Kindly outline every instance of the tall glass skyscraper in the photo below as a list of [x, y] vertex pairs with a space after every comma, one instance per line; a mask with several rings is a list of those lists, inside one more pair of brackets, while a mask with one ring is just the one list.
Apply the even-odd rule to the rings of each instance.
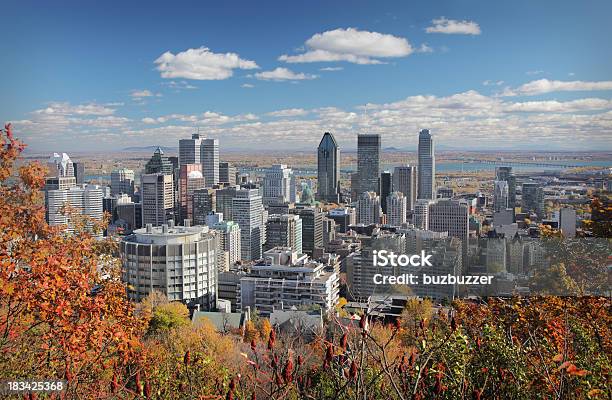
[[340, 203], [340, 197], [339, 167], [340, 159], [340, 152], [339, 147], [332, 133], [326, 132], [323, 136], [318, 147], [317, 158], [318, 165], [317, 170], [317, 199], [323, 201], [335, 203]]
[[422, 129], [419, 134], [418, 155], [418, 199], [435, 199], [435, 164], [434, 145], [432, 135], [428, 129]]
[[360, 134], [358, 137], [358, 155], [357, 166], [359, 185], [357, 196], [365, 192], [374, 192], [380, 195], [380, 185], [379, 181], [380, 171], [381, 139], [380, 134]]
[[192, 164], [202, 164], [202, 173], [204, 177], [206, 186], [211, 187], [219, 182], [219, 144], [218, 139], [214, 139], [200, 138], [199, 133], [193, 133], [191, 139], [183, 139], [179, 140], [179, 165]]

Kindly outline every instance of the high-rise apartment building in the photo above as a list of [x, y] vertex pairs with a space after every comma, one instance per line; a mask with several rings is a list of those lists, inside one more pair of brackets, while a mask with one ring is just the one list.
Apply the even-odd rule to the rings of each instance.
[[217, 282], [218, 271], [216, 251], [218, 247], [217, 236], [209, 232], [209, 227], [186, 227], [163, 224], [159, 227], [146, 226], [146, 228], [136, 230], [132, 235], [124, 237], [121, 243], [120, 250], [123, 267], [122, 278], [128, 288], [128, 296], [131, 300], [140, 301], [155, 291], [165, 294], [170, 301], [179, 301], [192, 306], [198, 306], [205, 310], [213, 310], [216, 306]]
[[285, 247], [290, 248], [302, 255], [302, 222], [298, 215], [286, 214], [284, 215], [269, 215], [266, 225], [266, 243], [264, 248], [266, 251], [276, 247]]
[[331, 133], [325, 132], [319, 144], [317, 154], [317, 199], [325, 202], [340, 203], [340, 150], [337, 141]]
[[134, 171], [129, 169], [122, 168], [111, 171], [111, 195], [126, 194], [129, 196], [134, 196], [134, 180], [135, 176]]
[[418, 155], [418, 199], [435, 199], [435, 158], [433, 137], [428, 129], [424, 129], [419, 132]]
[[386, 198], [387, 218], [387, 224], [395, 227], [401, 226], [406, 223], [407, 219], [407, 200], [403, 193], [399, 192], [393, 192]]
[[429, 206], [435, 201], [424, 199], [420, 199], [416, 201], [414, 211], [412, 218], [412, 222], [414, 226], [420, 229], [425, 230], [429, 230]]
[[253, 266], [248, 274], [240, 279], [240, 301], [242, 309], [249, 307], [258, 311], [263, 316], [269, 316], [272, 311], [318, 305], [324, 314], [333, 310], [339, 299], [339, 275], [334, 271], [329, 271], [324, 264], [310, 260], [306, 254], [300, 254], [288, 248], [275, 248], [265, 252], [263, 261]]
[[380, 186], [379, 182], [380, 172], [381, 142], [381, 136], [378, 134], [358, 134], [358, 153], [357, 158], [358, 188], [357, 197], [366, 192], [374, 192], [380, 195]]
[[166, 175], [161, 173], [147, 174], [142, 175], [141, 180], [142, 221], [143, 225], [150, 224], [154, 226], [160, 226], [167, 223], [174, 220], [174, 197], [173, 176], [170, 174]]
[[264, 205], [276, 204], [280, 204], [288, 202], [292, 203], [296, 201], [296, 190], [295, 177], [292, 170], [283, 164], [274, 164], [271, 168], [266, 171], [263, 182], [263, 201]]
[[417, 197], [417, 171], [415, 166], [399, 166], [394, 168], [393, 177], [393, 191], [402, 192], [406, 198], [407, 204], [407, 211], [413, 211]]
[[212, 229], [219, 232], [220, 246], [221, 251], [223, 254], [218, 258], [222, 261], [218, 267], [220, 271], [228, 271], [230, 267], [236, 264], [241, 258], [241, 237], [240, 228], [237, 223], [230, 221], [222, 221], [213, 225]]
[[262, 254], [262, 245], [264, 241], [263, 212], [263, 206], [262, 199], [258, 189], [240, 189], [235, 192], [235, 196], [232, 200], [233, 221], [239, 225], [241, 232], [241, 259], [245, 261], [252, 261], [260, 259]]
[[377, 224], [381, 222], [381, 217], [382, 213], [380, 197], [374, 192], [369, 191], [361, 194], [357, 203], [357, 223], [368, 225], [373, 224]]

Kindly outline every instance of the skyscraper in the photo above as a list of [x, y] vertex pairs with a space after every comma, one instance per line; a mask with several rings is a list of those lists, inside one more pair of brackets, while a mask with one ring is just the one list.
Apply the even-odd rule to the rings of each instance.
[[122, 168], [111, 171], [111, 195], [126, 194], [130, 196], [134, 196], [134, 171], [129, 169]]
[[47, 163], [48, 172], [47, 176], [52, 177], [74, 177], [74, 167], [73, 163], [70, 158], [66, 153], [62, 153], [61, 155], [57, 153], [53, 153], [53, 154], [49, 159]]
[[447, 232], [449, 236], [458, 237], [462, 243], [462, 256], [464, 268], [467, 268], [467, 249], [469, 233], [469, 206], [466, 200], [441, 200], [433, 202], [429, 205], [428, 229], [435, 232]]
[[506, 181], [508, 185], [508, 208], [514, 209], [516, 206], [516, 177], [512, 171], [512, 167], [508, 166], [501, 166], [496, 168], [496, 180], [501, 181]]
[[69, 215], [63, 207], [69, 206], [74, 213], [88, 217], [95, 221], [101, 221], [103, 216], [103, 208], [102, 204], [103, 193], [101, 187], [96, 185], [84, 185], [82, 186], [73, 186], [62, 189], [53, 189], [47, 190], [46, 197], [46, 211], [47, 221], [50, 226], [66, 225], [66, 232], [74, 232], [74, 226]]
[[545, 213], [544, 202], [544, 194], [542, 185], [536, 182], [525, 182], [522, 186], [522, 205], [521, 207], [523, 212], [535, 212], [539, 218], [543, 218]]
[[179, 221], [183, 221], [187, 219], [193, 220], [193, 196], [195, 191], [205, 187], [205, 183], [201, 171], [201, 164], [183, 164], [180, 166], [178, 190]]
[[358, 182], [359, 182], [357, 195], [358, 197], [365, 192], [373, 192], [380, 194], [379, 178], [380, 172], [381, 138], [379, 134], [358, 134], [358, 158], [357, 162]]
[[433, 202], [433, 200], [420, 199], [415, 202], [414, 212], [412, 218], [412, 222], [415, 227], [424, 230], [429, 230], [429, 207]]
[[274, 164], [265, 174], [263, 182], [263, 201], [264, 205], [275, 204], [279, 204], [296, 201], [296, 195], [295, 178], [292, 170], [283, 164]]
[[146, 174], [142, 175], [141, 180], [142, 221], [143, 225], [150, 224], [154, 226], [160, 226], [174, 219], [174, 205], [173, 182], [173, 178], [171, 174], [167, 175], [160, 173], [155, 174]]
[[288, 209], [290, 214], [294, 214], [299, 216], [302, 222], [302, 246], [303, 252], [311, 256], [314, 254], [315, 250], [323, 248], [323, 213], [320, 207], [299, 204], [292, 208]]
[[241, 259], [241, 235], [239, 225], [232, 221], [222, 221], [212, 226], [212, 229], [220, 233], [219, 237], [220, 239], [220, 245], [221, 251], [225, 254], [221, 257], [221, 262], [219, 266], [219, 271], [223, 270], [227, 271], [232, 266]]
[[507, 181], [494, 181], [494, 211], [499, 212], [507, 209], [509, 205], [509, 186]]
[[325, 132], [319, 144], [317, 154], [317, 199], [321, 201], [336, 203], [340, 203], [340, 152], [339, 147], [334, 137], [330, 132]]
[[290, 247], [295, 252], [302, 255], [302, 222], [298, 215], [286, 214], [284, 215], [270, 215], [266, 224], [266, 243], [264, 248], [266, 251], [276, 247]]
[[363, 192], [359, 197], [357, 205], [357, 222], [365, 225], [376, 224], [380, 223], [382, 213], [380, 197], [374, 192]]
[[416, 167], [412, 166], [399, 166], [394, 168], [393, 177], [393, 191], [402, 192], [406, 198], [407, 207], [407, 211], [413, 211], [417, 197], [417, 174]]
[[399, 192], [393, 192], [386, 198], [387, 218], [387, 224], [393, 226], [400, 226], [406, 223], [407, 219], [406, 217], [407, 213], [407, 200], [403, 193]]
[[85, 172], [84, 163], [81, 161], [77, 162], [73, 162], [74, 174], [76, 181], [76, 185], [81, 185], [85, 184]]
[[216, 211], [216, 190], [209, 188], [203, 188], [193, 191], [193, 211], [192, 215], [193, 221], [193, 225], [207, 225], [207, 216], [208, 214]]
[[236, 168], [227, 162], [219, 162], [219, 183], [232, 185], [236, 185]]
[[206, 186], [211, 187], [219, 182], [219, 143], [218, 139], [212, 139], [202, 139], [200, 156], [202, 167], [202, 173], [204, 177]]
[[233, 199], [236, 195], [236, 193], [240, 188], [237, 186], [230, 186], [220, 189], [216, 189], [216, 212], [222, 213], [225, 220], [233, 220], [232, 203]]
[[198, 133], [193, 133], [191, 139], [179, 139], [179, 166], [187, 164], [201, 164], [201, 147], [202, 141]]
[[259, 193], [259, 189], [241, 189], [236, 191], [235, 196], [232, 200], [233, 220], [239, 225], [241, 232], [241, 259], [245, 261], [252, 261], [260, 259], [262, 255], [263, 233], [263, 222], [262, 217], [263, 209], [262, 198]]
[[419, 134], [418, 155], [418, 199], [435, 199], [435, 161], [433, 137], [428, 129], [422, 129]]
[[383, 213], [387, 214], [387, 198], [393, 190], [392, 185], [392, 175], [390, 171], [383, 171], [380, 176], [380, 191], [381, 205]]
[[153, 155], [150, 159], [145, 166], [145, 174], [156, 174], [160, 173], [168, 175], [173, 175], [173, 165], [164, 154], [163, 150], [158, 146]]

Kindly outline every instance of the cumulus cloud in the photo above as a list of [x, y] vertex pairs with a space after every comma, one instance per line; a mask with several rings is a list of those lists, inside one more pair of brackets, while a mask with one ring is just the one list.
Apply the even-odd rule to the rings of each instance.
[[416, 49], [416, 52], [421, 53], [433, 53], [433, 48], [424, 43], [422, 45]]
[[100, 116], [113, 114], [116, 110], [115, 109], [103, 104], [91, 103], [79, 105], [72, 105], [66, 102], [52, 102], [45, 108], [34, 111], [36, 114], [59, 115], [100, 115]]
[[277, 67], [276, 69], [270, 71], [266, 71], [255, 73], [254, 77], [259, 80], [284, 81], [290, 80], [294, 81], [301, 80], [308, 80], [315, 79], [319, 76], [315, 75], [302, 73], [297, 73], [290, 70], [286, 68], [281, 67]]
[[253, 88], [256, 86], [254, 85], [249, 83], [245, 83], [240, 86], [243, 88]]
[[183, 80], [177, 81], [171, 80], [173, 81], [163, 82], [162, 81], [162, 85], [166, 86], [172, 89], [174, 89], [178, 91], [183, 90], [188, 90], [197, 89], [197, 87], [188, 83], [187, 82]]
[[519, 95], [529, 96], [543, 94], [552, 92], [571, 91], [593, 91], [612, 90], [612, 81], [561, 81], [555, 80], [541, 79], [526, 83], [514, 89], [510, 88], [506, 88], [501, 94], [501, 96], [521, 96]]
[[234, 69], [245, 69], [247, 70], [260, 68], [254, 61], [242, 59], [237, 53], [212, 53], [209, 48], [203, 47], [195, 49], [191, 49], [175, 54], [167, 51], [154, 61], [162, 78], [181, 78], [197, 80], [222, 80], [231, 77]]
[[285, 109], [266, 113], [267, 116], [278, 117], [291, 117], [307, 115], [309, 113], [307, 110], [300, 108], [293, 108], [289, 109]]
[[340, 71], [344, 69], [343, 67], [324, 67], [319, 69], [321, 71], [325, 71], [329, 72]]
[[383, 62], [379, 59], [403, 57], [407, 56], [414, 51], [409, 42], [404, 38], [376, 32], [363, 31], [353, 28], [337, 29], [315, 34], [305, 42], [306, 53], [294, 55], [281, 55], [278, 60], [290, 63], [298, 63], [344, 61], [359, 64], [379, 64]]
[[440, 17], [440, 18], [432, 20], [432, 26], [427, 27], [425, 32], [429, 33], [458, 34], [480, 35], [481, 31], [480, 27], [476, 22], [464, 20], [461, 21], [457, 20], [448, 19], [444, 17]]

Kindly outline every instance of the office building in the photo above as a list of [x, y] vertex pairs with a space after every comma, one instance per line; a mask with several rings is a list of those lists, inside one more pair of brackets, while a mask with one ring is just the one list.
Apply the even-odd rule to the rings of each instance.
[[153, 227], [149, 224], [145, 228], [136, 230], [133, 234], [123, 238], [120, 247], [121, 258], [123, 267], [122, 277], [127, 286], [128, 297], [132, 300], [140, 301], [155, 291], [165, 294], [170, 301], [179, 301], [188, 305], [210, 311], [216, 307], [217, 280], [217, 257], [216, 250], [218, 246], [216, 235], [212, 234], [206, 226], [190, 227], [176, 226], [172, 223], [168, 225], [164, 224], [159, 227]]
[[227, 185], [236, 185], [236, 168], [227, 162], [219, 162], [219, 183]]
[[153, 155], [150, 159], [145, 166], [145, 174], [158, 174], [173, 175], [173, 165], [165, 155], [161, 147], [157, 147]]
[[349, 225], [356, 225], [357, 221], [356, 209], [349, 207], [344, 208], [338, 208], [330, 210], [327, 215], [327, 218], [334, 220], [339, 232], [342, 233], [347, 233]]
[[317, 154], [317, 194], [316, 198], [321, 201], [333, 203], [340, 203], [340, 150], [337, 141], [331, 133], [325, 132], [319, 144]]
[[565, 238], [571, 239], [575, 238], [576, 234], [576, 211], [572, 208], [564, 207], [566, 208], [561, 208], [558, 212], [558, 216], [559, 226]]
[[540, 219], [545, 217], [544, 194], [543, 188], [541, 184], [534, 182], [524, 182], [522, 185], [522, 201], [521, 212], [534, 212]]
[[403, 193], [399, 192], [393, 192], [388, 196], [386, 200], [387, 216], [387, 224], [393, 226], [398, 227], [406, 224], [407, 220], [407, 200]]
[[187, 164], [201, 164], [201, 147], [202, 141], [198, 133], [193, 133], [191, 139], [179, 139], [179, 152], [178, 161], [180, 166]]
[[[84, 185], [82, 186], [72, 186], [61, 189], [50, 189], [46, 191], [46, 202], [45, 206], [47, 223], [51, 226], [56, 226], [65, 225], [65, 231], [69, 233], [73, 233], [75, 228], [74, 222], [71, 218], [71, 214], [85, 216], [93, 221], [101, 221], [103, 217], [103, 192], [100, 186], [94, 185]], [[86, 224], [91, 226], [91, 223]]]
[[463, 267], [467, 269], [467, 247], [469, 235], [469, 206], [466, 200], [445, 200], [441, 199], [429, 205], [428, 226], [428, 230], [436, 232], [447, 232], [449, 236], [456, 237], [460, 239], [462, 243]]
[[505, 210], [509, 207], [509, 187], [507, 181], [494, 181], [494, 212], [499, 212]]
[[260, 259], [262, 254], [262, 246], [265, 239], [264, 235], [263, 208], [262, 198], [258, 189], [240, 189], [235, 192], [235, 196], [232, 200], [233, 220], [239, 225], [241, 232], [241, 259], [245, 261], [252, 261]]
[[216, 212], [223, 213], [225, 220], [233, 220], [232, 203], [233, 199], [236, 195], [236, 192], [241, 188], [237, 186], [228, 186], [216, 190]]
[[201, 154], [202, 172], [205, 179], [206, 187], [211, 187], [219, 182], [219, 143], [218, 139], [202, 139], [201, 148]]
[[390, 171], [383, 171], [380, 176], [380, 189], [381, 207], [384, 214], [387, 214], [387, 207], [386, 200], [389, 195], [393, 192], [392, 181], [392, 175]]
[[275, 248], [265, 252], [263, 262], [253, 266], [248, 274], [240, 278], [240, 303], [242, 308], [257, 309], [261, 316], [268, 317], [275, 310], [291, 309], [292, 307], [299, 308], [306, 306], [319, 306], [324, 314], [333, 310], [339, 299], [339, 277], [336, 272], [327, 270], [325, 264], [310, 260], [307, 255], [298, 253], [288, 248]]
[[404, 193], [407, 203], [407, 211], [413, 211], [417, 197], [417, 171], [415, 166], [400, 166], [394, 168], [393, 175], [393, 191]]
[[513, 172], [512, 167], [508, 166], [502, 166], [496, 168], [496, 181], [503, 181], [507, 182], [508, 186], [508, 208], [514, 209], [516, 206], [516, 178]]
[[116, 226], [121, 228], [123, 234], [130, 234], [137, 229], [142, 228], [142, 204], [130, 201], [118, 203], [115, 206], [115, 217], [113, 223]]
[[47, 162], [47, 167], [48, 171], [47, 176], [50, 177], [74, 177], [74, 167], [73, 163], [70, 158], [66, 153], [62, 153], [61, 155], [57, 153], [53, 153], [50, 157]]
[[429, 230], [429, 206], [435, 201], [431, 200], [420, 199], [416, 201], [415, 206], [414, 212], [412, 218], [412, 222], [415, 227], [425, 230]]
[[266, 171], [263, 181], [263, 202], [265, 206], [272, 204], [282, 204], [287, 202], [292, 203], [296, 201], [296, 189], [295, 178], [292, 170], [283, 164], [274, 164], [271, 168]]
[[315, 250], [323, 248], [323, 213], [320, 207], [298, 204], [293, 208], [289, 208], [289, 213], [300, 217], [302, 224], [302, 251], [312, 257]]
[[111, 195], [114, 196], [120, 194], [126, 194], [130, 197], [134, 195], [134, 179], [135, 175], [133, 170], [123, 168], [111, 171]]
[[[207, 217], [212, 213], [216, 213], [216, 190], [208, 188], [201, 188], [193, 191], [192, 200], [192, 213], [193, 225], [209, 225]], [[219, 214], [223, 216], [220, 212]]]
[[178, 199], [179, 221], [182, 222], [187, 219], [193, 221], [193, 217], [194, 201], [193, 196], [195, 191], [205, 188], [205, 182], [201, 170], [201, 164], [182, 164], [179, 168]]
[[357, 203], [357, 223], [362, 224], [368, 225], [373, 224], [379, 224], [381, 220], [382, 213], [380, 197], [374, 192], [369, 191], [361, 194]]
[[433, 137], [428, 129], [424, 129], [419, 132], [418, 155], [418, 199], [435, 199], [435, 158]]
[[74, 175], [76, 182], [77, 185], [81, 185], [85, 184], [85, 167], [83, 161], [78, 161], [80, 162], [73, 162]]
[[276, 247], [285, 247], [290, 248], [297, 253], [302, 254], [302, 222], [298, 215], [286, 214], [284, 215], [269, 215], [266, 225], [266, 243], [264, 248], [266, 251]]
[[144, 174], [141, 178], [141, 187], [142, 219], [143, 227], [150, 223], [154, 226], [160, 226], [174, 220], [174, 205], [173, 182], [173, 176], [170, 174], [166, 175], [161, 173], [156, 173], [152, 174]]
[[380, 134], [358, 134], [358, 141], [357, 169], [358, 177], [358, 190], [356, 194], [358, 198], [363, 192], [372, 192], [380, 194], [380, 187], [379, 183], [380, 173], [381, 139]]

